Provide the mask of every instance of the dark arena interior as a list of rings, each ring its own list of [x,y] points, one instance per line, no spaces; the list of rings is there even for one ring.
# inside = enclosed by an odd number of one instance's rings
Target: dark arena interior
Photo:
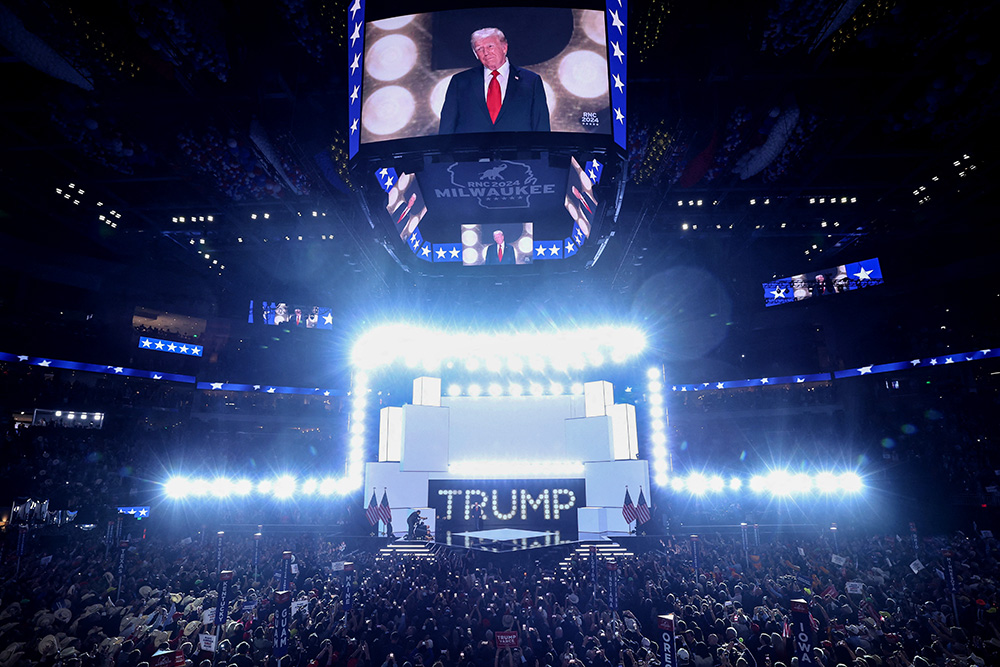
[[[765,0],[747,3],[601,0],[493,4],[359,0],[8,2],[0,3],[0,470],[0,667],[250,667],[841,667],[1000,666],[997,520],[1000,515],[1000,298],[996,211],[1000,69],[989,34],[999,26],[997,2],[886,0]]]

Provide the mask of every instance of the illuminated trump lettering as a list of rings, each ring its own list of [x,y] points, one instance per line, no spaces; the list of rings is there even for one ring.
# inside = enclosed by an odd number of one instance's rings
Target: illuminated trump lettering
[[[528,489],[520,488],[509,489],[510,498],[508,507],[506,497],[507,491],[494,489],[488,492],[481,489],[438,489],[436,494],[446,500],[440,520],[456,520],[455,496],[464,496],[462,515],[466,521],[471,519],[473,505],[478,503],[482,508],[486,517],[490,515],[498,521],[521,520],[526,521],[532,518],[542,518],[546,520],[560,520],[562,513],[575,508],[577,503],[577,496],[573,490],[564,488],[544,489],[534,495]]]

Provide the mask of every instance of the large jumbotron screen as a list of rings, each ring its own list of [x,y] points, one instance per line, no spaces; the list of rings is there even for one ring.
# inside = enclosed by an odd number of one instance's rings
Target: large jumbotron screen
[[[563,8],[507,7],[466,9],[408,15],[367,22],[364,34],[363,83],[360,91],[352,91],[352,104],[359,93],[362,105],[360,135],[361,144],[441,134],[489,131],[544,131],[599,134],[610,134],[612,130],[605,16],[601,11]],[[505,34],[511,71],[504,87],[503,106],[492,126],[486,113],[484,70],[471,46],[472,32],[485,27],[496,27]],[[485,128],[469,122],[456,122],[454,113],[477,110],[481,105]],[[461,94],[478,89],[482,100]],[[542,96],[543,89],[546,110],[539,109]]]

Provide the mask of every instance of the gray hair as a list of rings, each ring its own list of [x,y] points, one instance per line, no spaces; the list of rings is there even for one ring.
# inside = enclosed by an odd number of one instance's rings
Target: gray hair
[[[474,52],[475,50],[477,42],[489,37],[497,37],[502,44],[507,44],[506,37],[502,31],[493,27],[486,27],[473,32],[471,36],[471,46]]]

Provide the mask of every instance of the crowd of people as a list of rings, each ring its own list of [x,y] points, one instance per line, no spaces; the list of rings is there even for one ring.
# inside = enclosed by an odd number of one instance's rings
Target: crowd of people
[[[618,578],[610,579],[604,562],[593,570],[588,555],[560,561],[561,550],[530,551],[498,563],[494,555],[456,549],[429,559],[377,557],[374,547],[311,536],[227,536],[221,556],[214,538],[157,535],[158,523],[138,537],[139,525],[129,524],[123,574],[119,576],[119,545],[108,548],[100,534],[51,542],[30,539],[22,557],[6,550],[0,592],[0,665],[143,666],[167,650],[188,665],[286,665],[406,667],[500,666],[631,667],[662,664],[664,636],[657,623],[660,615],[675,614],[677,665],[708,667],[758,667],[800,664],[790,629],[790,602],[799,598],[809,604],[811,663],[825,667],[911,667],[992,665],[1000,660],[995,539],[961,533],[912,541],[893,535],[842,535],[839,545],[815,534],[766,539],[745,553],[738,536],[701,535],[696,557],[687,538],[664,536],[631,543],[634,556],[618,557]],[[293,553],[288,582],[294,612],[284,636],[274,594],[281,586],[283,552]],[[235,572],[227,590],[222,623],[216,624],[221,569]],[[498,633],[514,632],[517,640],[512,649],[498,647]]]

